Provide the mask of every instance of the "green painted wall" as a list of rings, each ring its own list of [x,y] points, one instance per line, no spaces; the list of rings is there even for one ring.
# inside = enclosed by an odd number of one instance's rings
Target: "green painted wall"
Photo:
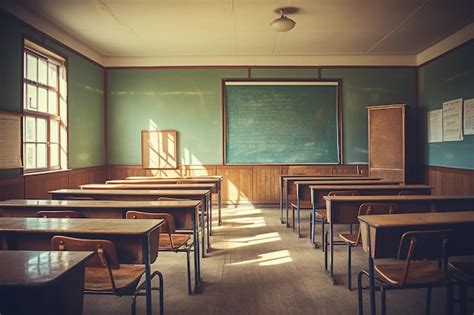
[[[442,103],[451,100],[460,98],[467,99],[474,98],[474,39],[470,42],[437,59],[430,62],[424,65],[419,68],[418,84],[419,88],[419,109],[418,122],[420,134],[419,141],[420,151],[419,158],[422,164],[430,165],[470,169],[474,169],[474,135],[464,135],[464,140],[452,142],[427,143],[427,112],[433,110],[442,108]]]
[[[281,67],[275,68],[262,68],[259,67],[251,69],[251,77],[254,78],[306,78],[315,79],[319,76],[316,68],[279,68]]]
[[[344,164],[368,163],[368,135],[367,106],[372,105],[377,105],[401,103],[407,104],[408,108],[407,113],[407,123],[408,127],[407,138],[407,157],[413,157],[415,143],[414,139],[415,129],[414,123],[415,113],[415,97],[416,99],[415,87],[416,73],[415,68],[398,67],[388,68],[370,67],[364,68],[359,67],[355,68],[323,68],[321,71],[321,78],[327,78],[342,79],[343,99],[343,132]]]
[[[174,129],[178,131],[178,148],[179,162],[183,164],[222,164],[222,116],[221,79],[226,78],[238,78],[247,77],[247,69],[150,69],[138,70],[116,69],[108,71],[108,122],[109,164],[123,165],[134,165],[141,164],[140,134],[142,130],[157,129]]]
[[[68,58],[68,81],[69,129],[69,168],[81,168],[101,165],[105,165],[105,154],[103,130],[104,126],[103,97],[103,71],[101,67],[78,55],[72,51],[47,39],[4,11],[0,10],[0,51],[0,100],[0,111],[6,111],[21,112],[22,108],[21,83],[21,66],[22,34],[44,43],[44,46],[59,52]]]

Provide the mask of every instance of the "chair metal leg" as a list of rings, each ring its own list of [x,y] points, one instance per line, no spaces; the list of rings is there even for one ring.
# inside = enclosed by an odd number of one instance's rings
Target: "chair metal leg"
[[[326,233],[322,235],[322,239],[323,243],[322,249],[324,253],[324,261],[325,271],[328,271],[328,259],[327,242],[327,231]]]
[[[132,300],[131,309],[131,315],[136,315],[136,297],[138,296],[134,295],[136,296],[133,296]]]
[[[326,249],[325,242],[326,244],[325,235],[325,220],[322,216],[321,221],[321,232],[322,230],[321,235],[322,243],[323,247],[322,245],[322,251],[326,251]]]
[[[350,292],[352,289],[351,280],[352,282],[351,267],[351,247],[348,243],[347,245],[348,253],[347,268],[348,278],[348,282],[347,287]]]
[[[192,292],[191,275],[190,258],[190,247],[187,247],[186,251],[187,259],[187,270],[188,288],[188,293],[190,294],[194,293]]]
[[[164,315],[164,283],[163,276],[160,271],[156,271],[157,276],[158,274],[159,280],[159,295],[160,311],[160,315]]]
[[[294,232],[295,230],[295,209],[292,205],[292,228]]]
[[[385,290],[382,285],[380,288],[381,292],[381,313],[382,315],[386,315],[386,290]]]
[[[359,315],[363,315],[363,302],[362,289],[363,291],[362,284],[362,275],[364,274],[362,270],[361,272],[358,273],[358,279],[357,277],[358,285],[358,299]]]
[[[426,305],[425,314],[428,315],[430,314],[431,298],[432,288],[430,287],[427,288],[427,292]]]

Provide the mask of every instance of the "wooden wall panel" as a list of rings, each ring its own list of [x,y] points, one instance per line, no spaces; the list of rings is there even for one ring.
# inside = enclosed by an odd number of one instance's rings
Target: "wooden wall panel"
[[[25,199],[51,199],[51,197],[48,193],[48,191],[58,189],[65,188],[69,187],[69,175],[70,171],[63,171],[61,172],[47,173],[35,175],[28,175],[24,176],[25,186]]]
[[[106,180],[106,169],[103,165],[98,167],[95,167],[73,170],[69,172],[69,188],[78,188],[80,185],[92,183],[104,183]]]
[[[278,175],[285,174],[361,174],[367,177],[368,170],[366,165],[310,165],[306,166],[284,165],[244,165],[240,166],[234,165],[180,165],[178,170],[168,171],[156,171],[152,173],[150,170],[145,170],[138,166],[117,166],[111,165],[107,167],[107,179],[123,179],[128,176],[134,176],[153,175],[165,177],[182,176],[215,175],[223,175],[224,178],[222,186],[222,202],[232,204],[253,202],[259,204],[277,204],[279,201],[279,180]]]
[[[474,195],[474,170],[468,170],[431,166],[427,166],[426,173],[427,178],[425,180],[426,183],[434,187],[433,194],[438,195]]]
[[[12,178],[0,179],[0,201],[2,200],[13,199],[22,199],[24,196],[24,181],[23,177],[16,177]]]

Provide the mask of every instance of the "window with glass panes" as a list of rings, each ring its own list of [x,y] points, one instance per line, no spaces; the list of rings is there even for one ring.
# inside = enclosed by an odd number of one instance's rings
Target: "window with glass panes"
[[[23,129],[23,156],[25,171],[33,171],[52,170],[66,168],[67,154],[67,115],[66,90],[66,68],[63,60],[49,56],[44,48],[35,49],[35,44],[27,45],[25,41],[24,54],[24,63],[23,88],[24,94]]]

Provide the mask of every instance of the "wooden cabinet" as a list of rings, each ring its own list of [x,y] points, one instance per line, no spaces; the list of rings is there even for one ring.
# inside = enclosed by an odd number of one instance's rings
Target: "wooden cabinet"
[[[395,104],[389,105],[372,106],[368,107],[368,145],[369,177],[380,177],[386,180],[390,180],[406,182],[406,175],[405,120],[405,104]]]

